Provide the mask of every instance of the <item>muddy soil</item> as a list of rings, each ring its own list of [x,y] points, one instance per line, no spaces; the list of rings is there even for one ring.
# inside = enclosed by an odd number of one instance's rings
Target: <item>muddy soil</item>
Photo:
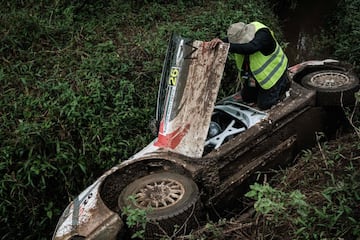
[[[311,158],[306,158],[305,154],[299,155],[296,164],[286,170],[280,171],[273,177],[268,182],[271,186],[283,192],[291,192],[297,189],[306,196],[307,203],[320,208],[326,205],[327,201],[321,193],[329,186],[330,179],[336,179],[339,184],[345,179],[346,175],[360,176],[360,148],[356,147],[359,141],[359,136],[354,133],[348,133],[343,136],[336,139],[325,144],[319,144],[311,150],[312,154]],[[286,221],[274,221],[273,214],[264,215],[256,214],[254,208],[250,207],[245,213],[241,213],[226,222],[219,222],[214,224],[213,229],[217,229],[218,235],[208,227],[203,227],[192,234],[193,239],[199,239],[203,236],[207,236],[207,239],[247,239],[251,240],[262,239],[293,239],[297,236],[292,235],[294,228],[293,223]],[[354,218],[359,220],[360,212],[360,203],[358,202],[352,206]],[[341,155],[337,161],[329,161],[332,152]],[[292,214],[296,215],[296,209],[286,209],[290,218]],[[350,232],[340,239],[354,239]],[[251,202],[248,198],[247,203],[251,207],[254,202]],[[185,236],[178,239],[190,239]],[[346,223],[346,220],[339,219]]]

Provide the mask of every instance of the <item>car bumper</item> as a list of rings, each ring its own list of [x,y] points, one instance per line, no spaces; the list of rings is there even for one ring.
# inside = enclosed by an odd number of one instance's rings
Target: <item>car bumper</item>
[[[59,221],[53,236],[52,240],[66,240],[71,239],[76,236],[77,237],[87,239],[106,239],[108,240],[115,239],[123,227],[124,224],[118,213],[111,211],[104,203],[101,199],[99,193],[99,188],[102,179],[100,179],[85,190],[72,202],[68,206],[59,220]]]

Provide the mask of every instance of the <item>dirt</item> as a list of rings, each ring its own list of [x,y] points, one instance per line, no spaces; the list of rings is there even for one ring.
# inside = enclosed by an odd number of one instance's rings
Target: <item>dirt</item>
[[[313,206],[323,207],[328,202],[321,193],[327,187],[332,185],[332,181],[336,180],[335,186],[344,181],[349,174],[359,176],[360,172],[360,155],[359,136],[354,133],[348,133],[343,136],[328,142],[320,142],[309,152],[304,152],[298,155],[294,165],[282,171],[278,171],[277,174],[268,181],[271,186],[283,192],[291,192],[297,189],[306,196],[306,201]],[[208,225],[199,229],[191,235],[197,239],[206,236],[206,239],[289,239],[294,239],[293,231],[294,227],[291,222],[284,221],[274,222],[273,216],[258,214],[253,208],[254,201],[247,199],[246,205],[250,206],[245,212],[237,214],[234,218],[216,223],[211,227]],[[353,208],[355,219],[360,217],[360,203],[356,203]],[[346,234],[343,239],[352,239],[353,235]],[[189,239],[188,236],[183,236],[178,239]],[[286,210],[291,214],[291,209]]]

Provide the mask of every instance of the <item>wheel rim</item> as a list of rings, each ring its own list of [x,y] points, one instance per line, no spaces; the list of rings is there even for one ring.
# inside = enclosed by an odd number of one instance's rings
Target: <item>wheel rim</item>
[[[310,80],[310,84],[316,87],[331,89],[340,87],[345,85],[349,83],[350,81],[349,77],[346,74],[337,72],[325,72],[321,73],[318,73],[313,76]]]
[[[150,182],[145,184],[135,192],[135,200],[134,204],[139,208],[149,208],[149,207],[157,209],[161,209],[169,207],[174,205],[184,197],[185,190],[183,186],[180,182],[172,179],[161,179],[161,180]]]

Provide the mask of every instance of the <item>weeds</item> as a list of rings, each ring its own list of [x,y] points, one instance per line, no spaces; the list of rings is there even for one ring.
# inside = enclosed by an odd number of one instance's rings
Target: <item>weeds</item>
[[[254,206],[257,212],[264,214],[269,218],[277,222],[281,219],[286,219],[290,218],[291,213],[288,209],[296,209],[295,214],[291,218],[292,222],[296,223],[301,222],[301,218],[307,218],[309,213],[309,207],[305,200],[305,197],[300,191],[296,190],[290,193],[286,193],[279,190],[273,189],[270,185],[266,184],[262,185],[256,183],[253,185],[251,185],[250,190],[245,196],[251,198],[256,199]]]
[[[145,232],[147,220],[146,216],[147,212],[151,211],[151,209],[146,209],[134,208],[130,206],[127,206],[122,209],[122,216],[126,216],[126,225],[130,228],[135,229],[135,231],[130,238],[134,238],[145,239]],[[136,201],[134,196],[128,196],[129,200],[134,203]]]

